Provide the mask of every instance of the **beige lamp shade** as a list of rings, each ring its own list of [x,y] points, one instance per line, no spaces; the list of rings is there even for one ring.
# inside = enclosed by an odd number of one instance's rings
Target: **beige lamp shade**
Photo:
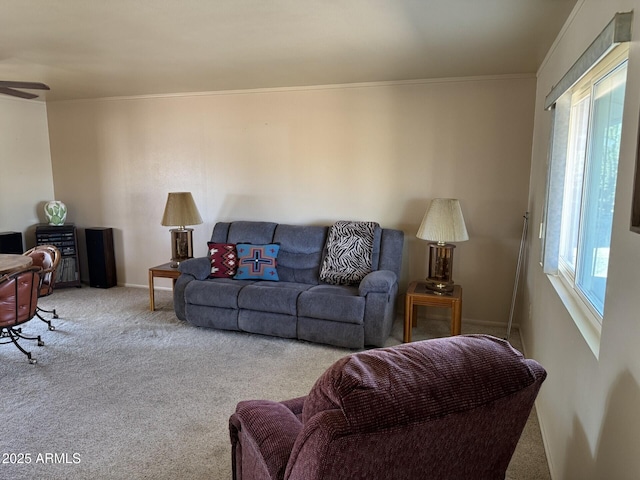
[[[417,233],[418,238],[442,244],[449,242],[459,242],[468,240],[469,238],[459,202],[457,199],[438,198],[432,201],[424,216],[421,224]]]
[[[187,225],[191,225],[202,224],[203,222],[192,196],[191,192],[170,192],[168,196],[161,224],[164,226],[176,226],[183,227]]]
[[[202,219],[200,215],[190,192],[170,192],[168,196],[161,224],[164,226],[172,226],[179,227],[170,230],[171,235],[172,257],[172,261],[171,266],[175,268],[183,261],[193,257],[193,240],[192,235],[193,229],[184,227],[187,225],[194,225],[203,223]]]
[[[461,242],[469,239],[460,205],[458,199],[434,199],[431,203],[425,214],[417,234],[418,238],[429,241],[429,252],[428,275],[426,279],[427,288],[437,294],[442,295],[450,295],[454,288],[453,275],[453,252],[456,246],[447,242]]]

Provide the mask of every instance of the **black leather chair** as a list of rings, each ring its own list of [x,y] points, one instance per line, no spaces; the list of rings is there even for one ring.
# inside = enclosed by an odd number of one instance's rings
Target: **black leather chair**
[[[23,334],[20,326],[33,318],[36,314],[38,295],[38,290],[40,286],[40,267],[32,267],[22,270],[0,277],[0,344],[12,343],[27,356],[29,363],[36,364],[36,359],[32,358],[31,353],[26,350],[18,343],[18,339],[31,340],[36,340],[39,347],[45,345],[40,336],[30,337]]]

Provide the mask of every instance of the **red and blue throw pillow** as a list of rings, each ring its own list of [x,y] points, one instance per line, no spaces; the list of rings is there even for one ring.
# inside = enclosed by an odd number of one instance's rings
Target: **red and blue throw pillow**
[[[236,244],[238,259],[238,267],[234,279],[264,280],[279,281],[277,270],[277,256],[280,248],[278,244],[267,244],[263,245],[247,244]]]
[[[210,278],[233,278],[236,273],[238,260],[235,244],[221,243],[208,242],[208,249],[211,266]]]

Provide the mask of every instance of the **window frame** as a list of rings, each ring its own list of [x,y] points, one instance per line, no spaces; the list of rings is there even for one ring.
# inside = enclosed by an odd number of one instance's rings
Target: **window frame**
[[[550,164],[547,179],[547,196],[542,231],[543,231],[542,264],[548,277],[594,354],[598,358],[601,332],[606,310],[605,304],[602,316],[576,284],[576,270],[570,270],[560,256],[560,229],[557,230],[553,245],[555,258],[552,266],[548,269],[545,263],[548,258],[547,249],[549,212],[551,199],[550,194],[553,172]],[[594,96],[594,86],[626,64],[628,76],[629,43],[622,43],[614,47],[601,58],[570,88],[561,96],[570,95],[571,99],[563,104],[570,109],[581,100],[589,95],[589,117],[585,150],[589,149]],[[567,180],[564,173],[566,166],[566,151],[569,145],[569,126],[564,134],[560,135],[561,140],[556,147],[555,142],[557,133],[555,115],[551,130],[550,162],[554,162],[555,149],[564,149],[563,160],[562,192],[560,196],[564,205],[565,196],[564,187]],[[580,201],[580,225],[585,209],[584,186],[587,181],[588,163],[588,150],[585,155]],[[580,254],[578,248],[586,243],[582,237],[582,233],[578,230],[578,238],[576,242],[576,268]],[[557,190],[553,195],[556,200],[558,196]],[[625,96],[627,83],[625,78]],[[563,224],[560,218],[558,226]]]

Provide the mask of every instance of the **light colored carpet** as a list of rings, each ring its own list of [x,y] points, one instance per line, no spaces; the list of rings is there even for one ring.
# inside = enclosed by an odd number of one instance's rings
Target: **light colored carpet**
[[[84,287],[57,290],[52,296],[40,300],[41,307],[57,307],[60,318],[54,322],[56,331],[48,331],[45,324],[35,319],[24,326],[25,333],[41,333],[46,344],[43,348],[29,345],[38,363],[30,366],[23,354],[11,345],[0,346],[0,376],[2,384],[0,435],[0,479],[231,479],[228,419],[238,401],[245,399],[286,399],[306,394],[320,374],[335,361],[352,351],[303,342],[248,334],[195,328],[176,319],[172,309],[171,293],[167,291],[156,291],[156,312],[148,311],[148,292],[144,289],[117,287],[105,290]],[[521,480],[548,479],[549,475],[536,419],[533,414],[509,470],[508,478]],[[422,321],[414,331],[414,340],[447,335],[446,321]],[[398,318],[388,345],[401,343],[402,325]],[[464,326],[463,333],[484,332],[504,337],[503,331]],[[511,340],[516,345],[518,333],[516,329]]]

